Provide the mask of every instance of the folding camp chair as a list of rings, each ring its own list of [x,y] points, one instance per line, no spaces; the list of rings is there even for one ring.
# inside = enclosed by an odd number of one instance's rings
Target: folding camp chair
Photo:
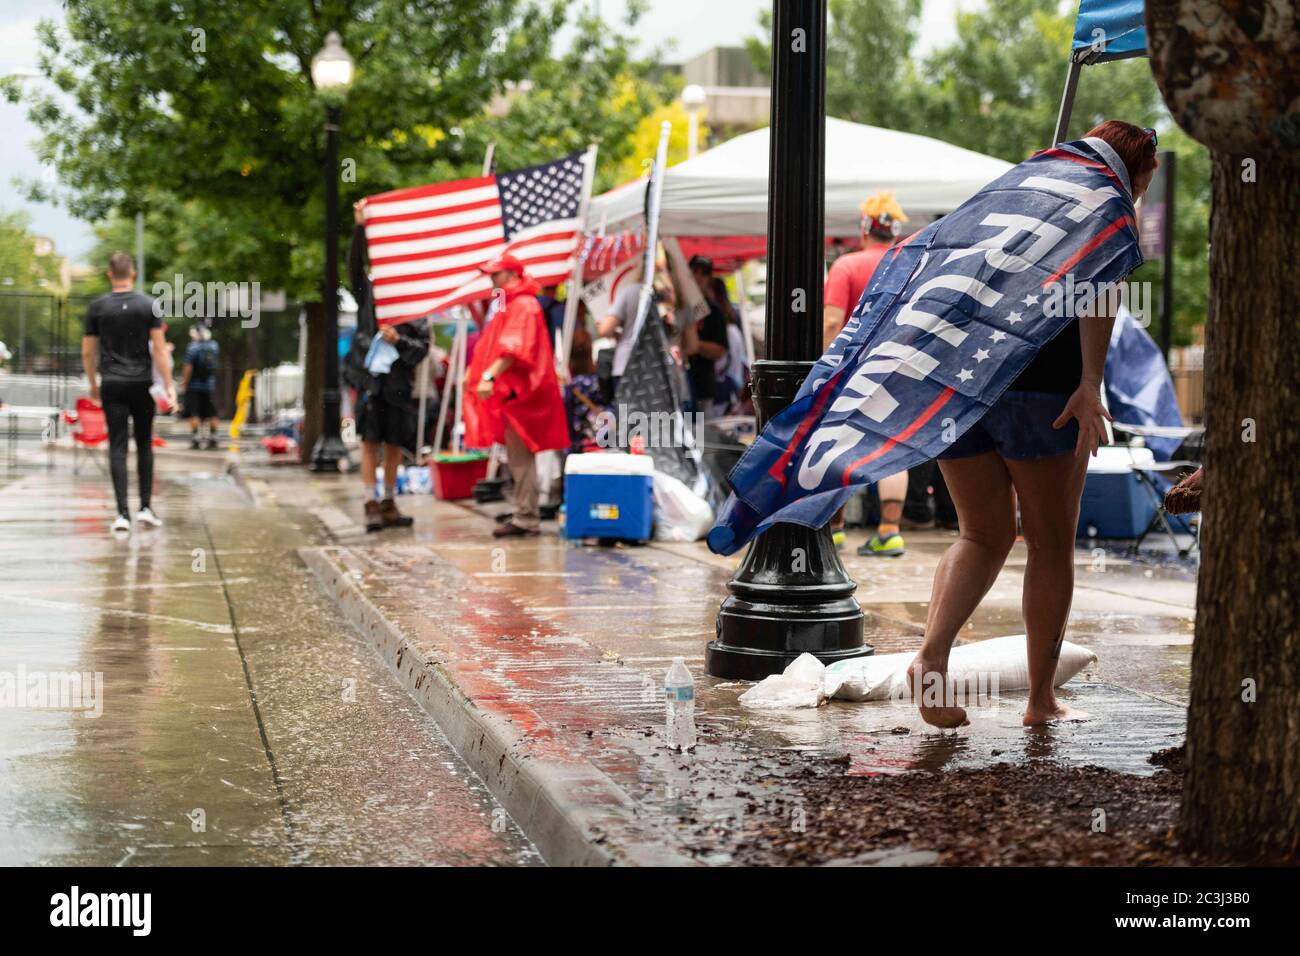
[[[1136,555],[1145,539],[1159,528],[1168,536],[1180,558],[1185,558],[1199,547],[1199,520],[1186,515],[1170,516],[1163,507],[1164,491],[1156,477],[1174,483],[1200,466],[1200,462],[1193,459],[1182,459],[1159,462],[1139,461],[1133,450],[1136,446],[1131,441],[1128,445],[1133,473],[1139,484],[1150,497],[1154,506],[1154,513],[1146,528],[1134,541],[1131,547],[1131,554]],[[1143,426],[1115,421],[1112,426],[1114,431],[1145,439],[1151,437],[1180,439],[1184,443],[1179,450],[1186,449],[1189,437],[1198,437],[1204,433],[1204,427],[1170,426]],[[1191,538],[1191,542],[1185,547],[1181,544],[1173,522],[1178,523]]]
[[[89,457],[103,473],[107,473],[104,464],[93,450],[107,443],[108,437],[105,414],[102,407],[95,405],[87,396],[82,396],[77,399],[75,412],[64,411],[64,421],[70,426],[74,447],[74,474],[78,474],[82,457]]]

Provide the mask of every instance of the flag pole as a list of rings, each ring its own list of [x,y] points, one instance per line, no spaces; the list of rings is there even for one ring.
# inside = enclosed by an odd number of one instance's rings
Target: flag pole
[[[444,382],[435,430],[435,436],[433,446],[433,452],[435,456],[440,452],[445,431],[447,416],[451,398],[458,352],[462,344],[461,339],[461,320],[458,314],[456,328],[448,355],[448,367]]]
[[[561,349],[556,361],[562,380],[566,379],[576,322],[577,308],[580,301],[583,281],[583,266],[581,254],[585,238],[589,206],[594,183],[594,175],[598,150],[597,144],[591,143],[585,155],[581,197],[577,217],[577,246],[573,257],[566,295],[565,310],[561,332]]]

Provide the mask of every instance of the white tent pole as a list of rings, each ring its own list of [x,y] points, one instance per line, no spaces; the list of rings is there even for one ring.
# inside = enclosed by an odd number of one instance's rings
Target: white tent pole
[[[578,245],[572,260],[565,305],[565,312],[561,331],[562,343],[556,357],[562,380],[567,380],[567,373],[582,286],[582,262],[580,252],[585,241],[588,212],[593,186],[598,147],[594,143],[589,145],[584,160],[582,190],[578,212],[577,229]]]
[[[657,148],[647,207],[646,242],[644,253],[642,281],[635,325],[631,333],[634,342],[639,336],[653,292],[658,237],[659,215],[662,198],[664,173],[666,169],[668,143],[672,124],[665,120],[661,126],[661,134]]]
[[[744,336],[748,367],[752,369],[755,361],[755,354],[751,324],[746,311],[746,295],[744,275],[744,262],[738,264],[735,272],[739,315]]]
[[[455,425],[452,434],[452,453],[460,453],[463,449],[463,440],[464,382],[466,371],[467,333],[467,310],[462,310],[457,333],[460,344],[456,357],[455,399],[456,411]]]
[[[447,419],[447,413],[451,403],[452,393],[458,352],[462,346],[461,333],[462,323],[458,313],[457,323],[448,357],[448,367],[445,379],[435,431],[434,450],[435,456],[441,452]]]

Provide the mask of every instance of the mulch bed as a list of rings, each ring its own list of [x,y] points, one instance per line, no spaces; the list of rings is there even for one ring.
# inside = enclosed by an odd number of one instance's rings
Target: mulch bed
[[[1015,866],[1058,865],[1072,866],[1183,865],[1199,862],[1178,849],[1175,834],[1183,782],[1181,747],[1151,755],[1153,764],[1162,767],[1151,777],[1140,777],[1090,766],[1066,766],[1042,760],[1019,766],[1000,764],[988,768],[890,776],[850,777],[841,772],[805,772],[802,798],[779,798],[749,807],[747,825],[733,862],[744,865],[813,865],[880,860],[881,851],[933,851],[938,856],[923,855],[923,861],[941,865]]]

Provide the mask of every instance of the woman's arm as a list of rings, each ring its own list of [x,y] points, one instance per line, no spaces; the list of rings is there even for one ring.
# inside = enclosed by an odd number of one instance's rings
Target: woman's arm
[[[1095,456],[1100,445],[1108,443],[1105,421],[1114,421],[1101,400],[1105,361],[1109,346],[1114,320],[1113,310],[1101,307],[1096,315],[1084,316],[1079,319],[1082,366],[1080,383],[1061,415],[1053,424],[1054,429],[1064,427],[1072,417],[1079,423],[1079,433],[1075,455],[1091,454]]]

